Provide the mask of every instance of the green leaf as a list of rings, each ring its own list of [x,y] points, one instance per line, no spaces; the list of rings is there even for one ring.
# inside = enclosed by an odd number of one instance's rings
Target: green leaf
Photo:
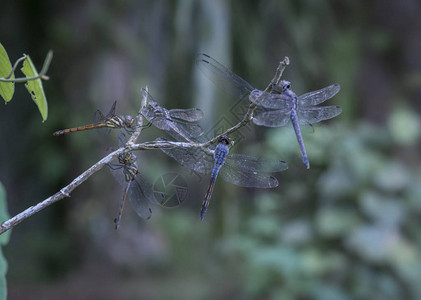
[[[31,96],[34,101],[38,107],[44,122],[48,116],[48,106],[46,98],[44,92],[41,79],[32,80],[28,81],[25,85]],[[27,56],[24,62],[21,70],[27,77],[31,77],[38,76],[38,73],[29,56]]]
[[[7,299],[7,292],[6,275],[8,267],[7,261],[3,255],[1,246],[2,246],[8,243],[10,236],[10,230],[0,235],[0,300]],[[7,207],[5,191],[3,186],[0,182],[0,223],[1,223],[10,218],[10,217],[7,211]]]
[[[12,66],[9,59],[5,49],[4,48],[0,42],[0,78],[2,78],[7,77],[10,73],[12,69]],[[6,103],[10,101],[12,99],[14,92],[14,83],[12,82],[0,82],[0,95],[6,102]],[[13,73],[11,79],[15,78]]]

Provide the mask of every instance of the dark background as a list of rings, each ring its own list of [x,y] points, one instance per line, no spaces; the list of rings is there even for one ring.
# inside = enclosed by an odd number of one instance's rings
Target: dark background
[[[90,123],[96,109],[107,111],[116,99],[118,113],[136,114],[140,104],[140,88],[147,86],[156,100],[169,108],[200,107],[207,115],[201,123],[208,137],[239,120],[242,103],[227,95],[216,93],[217,88],[197,71],[194,61],[196,53],[205,51],[261,90],[269,83],[280,60],[288,56],[292,62],[284,74],[298,95],[338,82],[342,91],[327,104],[343,106],[341,116],[303,133],[312,169],[305,170],[292,127],[271,129],[248,126],[234,136],[237,141],[233,152],[284,159],[289,162],[289,170],[278,175],[280,187],[268,191],[239,188],[218,179],[211,205],[203,223],[198,216],[209,177],[199,178],[180,168],[158,150],[138,153],[141,172],[152,182],[168,172],[178,172],[189,182],[189,196],[182,206],[175,209],[154,208],[153,218],[148,221],[140,220],[127,204],[120,229],[115,232],[112,221],[117,211],[121,189],[106,169],[97,173],[65,199],[18,225],[4,251],[9,263],[8,282],[10,299],[286,299],[421,299],[421,180],[420,164],[421,4],[418,0],[395,1],[135,1],[116,1],[8,1],[3,3],[0,14],[0,40],[13,63],[24,53],[29,54],[39,70],[48,49],[54,50],[54,58],[44,86],[49,105],[49,116],[45,124],[22,84],[17,84],[14,99],[1,107],[0,180],[6,188],[9,213],[14,215],[52,195],[106,154],[108,147],[117,145],[116,132],[104,137],[90,131],[61,137],[51,136],[55,130]],[[143,142],[164,134],[155,129],[148,129],[142,136]]]

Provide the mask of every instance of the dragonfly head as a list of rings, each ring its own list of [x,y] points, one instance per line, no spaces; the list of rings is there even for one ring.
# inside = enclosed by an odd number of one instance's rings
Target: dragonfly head
[[[218,140],[219,143],[222,143],[226,145],[230,145],[231,141],[231,139],[226,135],[221,135]]]
[[[280,85],[282,92],[284,92],[290,89],[291,87],[291,83],[289,81],[283,80],[282,80],[280,84]]]
[[[125,126],[129,128],[133,126],[135,122],[135,120],[132,116],[128,115],[126,115],[125,117],[124,115],[124,120]]]

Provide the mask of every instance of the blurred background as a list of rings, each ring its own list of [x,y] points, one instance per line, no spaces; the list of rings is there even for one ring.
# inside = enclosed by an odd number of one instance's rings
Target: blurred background
[[[67,198],[26,220],[13,229],[10,242],[3,250],[9,264],[8,278],[9,299],[228,299],[421,299],[421,172],[420,167],[421,55],[421,4],[418,0],[395,1],[320,1],[310,0],[288,1],[188,1],[27,1],[4,2],[0,14],[0,39],[12,63],[24,53],[29,54],[39,71],[48,49],[54,50],[54,57],[44,86],[49,106],[49,116],[45,124],[22,84],[17,84],[14,99],[0,108],[2,146],[0,150],[0,180],[6,189],[9,212],[12,216],[54,194],[105,155],[109,148],[117,145],[117,132],[102,136],[90,131],[53,138],[53,131],[91,122],[96,109],[107,112],[116,99],[118,113],[135,115],[139,108],[141,97],[140,88],[147,86],[152,96],[167,108],[200,107],[206,114],[201,124],[208,138],[239,121],[244,104],[223,93],[196,69],[195,54],[206,52],[261,90],[271,81],[280,60],[288,56],[291,62],[284,74],[298,95],[336,83],[341,83],[341,91],[327,105],[342,105],[342,115],[303,134],[312,169],[305,170],[292,127],[270,129],[247,126],[233,136],[236,142],[233,152],[283,159],[290,165],[287,171],[276,175],[281,185],[273,190],[256,190],[237,187],[218,179],[211,204],[203,222],[198,213],[210,177],[196,175],[180,167],[158,150],[137,152],[141,173],[153,183],[166,174],[179,173],[188,183],[188,197],[180,207],[169,209],[154,206],[151,220],[143,221],[127,204],[119,231],[115,231],[113,221],[118,209],[121,188],[105,168],[90,178]],[[141,140],[146,141],[165,134],[152,128],[143,132]]]

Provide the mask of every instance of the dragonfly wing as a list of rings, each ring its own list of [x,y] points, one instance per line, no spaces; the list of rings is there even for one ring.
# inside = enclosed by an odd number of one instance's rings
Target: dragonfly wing
[[[225,91],[241,99],[249,95],[254,89],[250,84],[239,76],[234,73],[229,69],[208,55],[203,53],[202,53],[197,56],[196,62],[199,68],[203,74],[207,77],[219,88],[219,87]]]
[[[213,155],[200,148],[187,148],[175,147],[173,148],[161,148],[159,149],[179,163],[184,166],[200,173],[205,174],[209,173],[212,169],[214,162]],[[161,138],[156,141],[164,141],[167,139]]]
[[[340,106],[323,106],[319,107],[303,107],[299,109],[297,113],[300,124],[304,124],[309,125],[317,123],[321,121],[330,119],[335,117],[340,114],[342,110]]]
[[[226,159],[229,165],[236,168],[251,172],[268,172],[266,173],[279,172],[284,171],[288,169],[288,165],[285,161],[273,159],[263,158],[259,158],[251,156],[240,154],[229,154]]]
[[[320,104],[336,95],[339,91],[340,89],[340,85],[336,83],[337,84],[334,84],[319,90],[310,92],[302,95],[298,97],[298,101],[299,105],[303,106],[307,106],[316,105]]]
[[[282,110],[287,109],[291,110],[293,105],[291,97],[286,94],[275,94],[265,93],[253,99],[252,99],[254,103],[265,108],[270,109]]]
[[[112,162],[108,164],[109,169],[111,173],[115,179],[120,185],[124,186],[126,183],[125,177],[123,171],[123,165],[119,163],[118,162],[117,160],[113,160]]]
[[[272,127],[281,127],[287,125],[290,119],[291,110],[274,110],[272,111],[265,111],[260,113],[253,117],[253,123],[259,126]]]
[[[221,168],[220,174],[221,178],[227,181],[236,185],[244,187],[267,188],[272,188],[277,187],[279,183],[275,177],[269,175],[256,172],[252,172],[244,169],[232,167],[228,162]]]
[[[201,136],[203,134],[203,130],[200,125],[194,123],[190,123],[184,122],[177,120],[172,120],[172,124],[170,124],[171,129],[175,130],[174,126],[178,129],[183,133],[184,133],[188,136],[194,138]]]
[[[133,181],[129,190],[128,196],[132,207],[141,218],[146,219],[150,219],[152,214],[152,210],[150,204],[155,201],[152,188],[147,182],[145,178],[144,178],[138,173],[134,181]]]
[[[183,120],[192,122],[193,121],[197,121],[203,118],[204,114],[203,115],[203,111],[198,108],[191,108],[189,109],[173,109],[169,110],[169,113],[172,118],[182,119]]]

